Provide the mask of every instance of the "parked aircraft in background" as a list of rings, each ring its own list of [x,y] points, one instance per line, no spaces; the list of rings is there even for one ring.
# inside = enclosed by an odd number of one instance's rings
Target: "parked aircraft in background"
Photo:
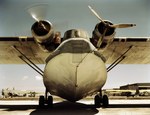
[[[13,88],[14,89],[5,88],[7,89],[2,89],[2,94],[3,98],[7,98],[20,97],[35,97],[36,93],[37,92],[31,91],[21,90],[17,90]]]

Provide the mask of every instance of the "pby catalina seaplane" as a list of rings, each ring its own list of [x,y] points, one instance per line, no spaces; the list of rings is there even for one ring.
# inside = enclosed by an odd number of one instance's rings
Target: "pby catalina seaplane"
[[[46,65],[44,71],[40,70],[28,57],[25,53],[20,50],[24,50],[19,48],[15,44],[13,48],[21,54],[20,58],[32,67],[29,62],[33,64],[36,68],[35,70],[40,73],[43,77],[43,81],[46,88],[45,96],[40,96],[39,101],[39,106],[47,105],[52,106],[53,104],[53,99],[52,95],[55,95],[72,102],[75,102],[88,96],[92,95],[96,95],[94,99],[95,105],[97,107],[103,106],[106,107],[109,105],[109,101],[107,95],[102,95],[102,88],[106,82],[107,76],[107,72],[114,67],[114,63],[118,63],[126,57],[123,55],[111,65],[107,69],[105,65],[106,59],[99,50],[105,49],[113,42],[116,28],[121,28],[132,27],[136,24],[114,24],[109,21],[101,19],[99,15],[89,6],[89,8],[92,12],[100,21],[95,27],[93,33],[92,38],[89,38],[87,32],[83,30],[79,29],[73,29],[69,30],[64,33],[64,37],[61,37],[59,32],[54,32],[52,25],[50,22],[43,20],[38,20],[36,16],[32,15],[33,18],[37,21],[33,24],[31,29],[34,40],[33,41],[44,51],[52,52],[49,55],[46,60]],[[24,41],[32,41],[32,38],[28,38]],[[131,48],[131,47],[124,52],[126,53]]]

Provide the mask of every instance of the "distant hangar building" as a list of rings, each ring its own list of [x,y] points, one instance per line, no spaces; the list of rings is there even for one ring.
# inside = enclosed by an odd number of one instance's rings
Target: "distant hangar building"
[[[133,84],[130,84],[122,86],[120,86],[120,89],[123,90],[150,90],[150,83],[137,83]]]

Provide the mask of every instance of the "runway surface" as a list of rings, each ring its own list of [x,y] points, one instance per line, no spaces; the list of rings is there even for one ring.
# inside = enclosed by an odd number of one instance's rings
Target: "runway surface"
[[[73,103],[65,101],[55,101],[54,104],[53,108],[50,108],[46,107],[42,109],[41,109],[36,105],[38,105],[38,101],[27,101],[29,100],[21,101],[22,100],[14,101],[2,101],[1,99],[0,104],[0,115],[150,115],[150,100],[110,100],[110,104],[108,108],[94,108],[93,104],[93,100],[82,100],[76,103]]]

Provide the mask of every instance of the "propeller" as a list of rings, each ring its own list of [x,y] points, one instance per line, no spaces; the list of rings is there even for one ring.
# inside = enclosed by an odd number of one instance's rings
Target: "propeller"
[[[45,20],[47,14],[48,4],[35,4],[29,7],[28,8],[27,10],[28,12],[34,20],[38,22],[38,25],[40,29],[41,27],[47,31],[48,31],[46,27],[42,22],[44,20]]]
[[[107,23],[105,23],[105,22],[98,14],[91,6],[88,6],[89,8],[96,17],[107,27],[118,28],[126,28],[136,26],[136,24],[117,24],[111,25]]]
[[[44,28],[46,31],[46,27],[42,22],[42,21],[47,19],[46,18],[48,12],[49,4],[43,3],[39,4],[35,4],[27,8],[27,11],[36,22],[38,22],[39,26],[40,28],[40,26]],[[60,20],[62,21],[57,21],[53,23],[53,30],[63,30],[64,28],[68,28],[69,22],[70,21],[64,21]],[[51,21],[50,24],[52,25]]]
[[[100,48],[102,42],[105,36],[108,29],[111,28],[115,28],[113,29],[120,28],[126,28],[136,26],[136,24],[113,24],[113,25],[104,21],[98,14],[91,6],[88,6],[92,13],[103,23],[105,27],[103,32],[101,38],[100,37],[97,43],[97,47]]]

